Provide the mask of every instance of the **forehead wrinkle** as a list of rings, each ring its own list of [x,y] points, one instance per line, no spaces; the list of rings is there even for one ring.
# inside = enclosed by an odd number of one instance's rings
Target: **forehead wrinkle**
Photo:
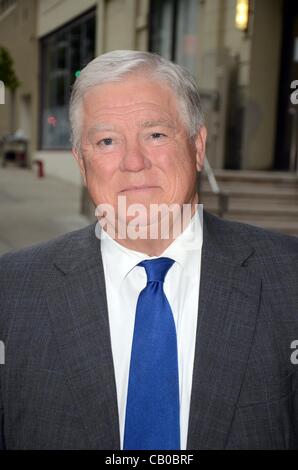
[[[114,125],[105,123],[98,123],[93,126],[92,127],[90,130],[101,131],[114,131],[116,129]]]
[[[138,128],[145,129],[154,127],[159,126],[167,127],[168,128],[174,129],[176,128],[175,124],[172,120],[164,118],[160,118],[154,119],[155,118],[151,119],[135,121]],[[115,131],[119,130],[119,126],[106,122],[99,122],[95,124],[90,128],[90,131]]]
[[[106,110],[101,109],[100,112],[95,112],[94,114],[88,113],[88,120],[95,123],[92,127],[96,128],[100,130],[113,130],[116,125],[108,121],[115,119],[123,121],[132,120],[135,122],[139,121],[139,123],[144,122],[160,122],[160,124],[170,123],[172,121],[170,119],[164,118],[153,117],[152,112],[150,116],[142,118],[140,115],[138,119],[134,115],[140,112],[147,111],[143,108],[141,108],[128,111],[128,110],[121,111],[114,108],[110,108],[112,109]],[[156,113],[156,109],[150,107],[149,111]],[[158,114],[168,114],[163,111]],[[148,125],[143,127],[149,127],[149,123]]]
[[[144,128],[149,128],[157,126],[164,126],[170,128],[175,128],[175,127],[174,123],[170,120],[166,119],[151,119],[153,120],[142,121],[139,123],[139,127]]]
[[[170,120],[166,119],[151,119],[153,120],[140,121],[138,122],[136,127],[140,128],[141,129],[145,129],[152,128],[160,126],[165,127],[172,129],[176,129],[176,127],[174,123]],[[112,131],[117,132],[120,128],[116,125],[105,123],[99,123],[92,126],[89,130],[89,132],[93,132],[93,131],[97,132],[104,131]]]
[[[129,114],[141,111],[148,109],[148,110],[157,111],[164,113],[168,113],[172,107],[169,105],[168,110],[162,109],[163,107],[158,103],[147,101],[133,102],[125,104],[119,104],[115,102],[110,105],[98,103],[100,109],[96,109],[90,110],[89,106],[86,106],[85,102],[85,112],[88,114],[97,114],[101,115],[102,114],[123,115],[125,116]],[[95,104],[93,101],[92,108]]]
[[[159,104],[141,101],[141,102],[118,106],[105,106],[101,107],[99,102],[99,107],[92,110],[88,106],[84,109],[88,117],[89,125],[91,124],[88,131],[119,131],[119,124],[121,128],[121,122],[117,122],[118,118],[121,121],[129,121],[136,114],[149,111],[149,116],[135,116],[130,124],[134,127],[142,128],[144,129],[160,125],[165,126],[172,129],[176,129],[177,124],[176,119],[172,119],[169,114],[171,110],[162,109]],[[116,119],[116,123],[113,124],[113,119]]]

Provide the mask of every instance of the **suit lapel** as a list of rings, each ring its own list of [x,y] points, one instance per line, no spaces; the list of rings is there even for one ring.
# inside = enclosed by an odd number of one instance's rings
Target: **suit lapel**
[[[253,253],[253,249],[236,235],[234,239],[230,227],[220,223],[218,219],[204,212],[204,223],[202,257],[198,318],[194,367],[189,422],[187,449],[225,449],[243,379],[254,333],[260,298],[261,280],[256,276],[249,272],[248,261]]]
[[[55,281],[47,291],[47,300],[55,336],[57,340],[59,352],[64,365],[70,387],[83,421],[90,443],[90,448],[97,449],[120,449],[120,443],[116,387],[114,375],[104,277],[100,248],[100,242],[96,238],[94,232],[90,230],[89,236],[84,240],[76,240],[76,246],[70,246],[55,263],[61,272],[59,276],[56,270]]]

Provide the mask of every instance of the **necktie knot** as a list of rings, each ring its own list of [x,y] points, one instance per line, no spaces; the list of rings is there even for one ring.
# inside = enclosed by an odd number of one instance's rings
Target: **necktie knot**
[[[147,282],[157,281],[164,282],[165,277],[168,271],[175,261],[173,259],[165,257],[162,257],[151,260],[144,260],[137,265],[144,267],[146,272],[147,278]]]

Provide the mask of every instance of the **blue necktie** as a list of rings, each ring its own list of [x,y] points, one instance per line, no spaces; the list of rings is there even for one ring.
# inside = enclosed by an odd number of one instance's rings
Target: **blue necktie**
[[[131,356],[126,411],[124,439],[124,449],[131,450],[180,450],[179,395],[179,387],[176,331],[172,311],[164,292],[163,287],[164,278],[175,260],[164,257],[151,260],[145,260],[137,265],[145,268],[147,276],[147,286],[140,292],[137,305]]]

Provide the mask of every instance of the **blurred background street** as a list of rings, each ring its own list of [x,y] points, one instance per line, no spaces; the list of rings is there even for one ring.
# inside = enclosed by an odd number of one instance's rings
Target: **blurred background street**
[[[79,214],[80,199],[81,195],[80,188],[76,185],[62,181],[54,177],[37,178],[36,173],[30,170],[17,168],[11,166],[4,169],[0,167],[0,254],[53,238],[59,235],[85,226],[90,223],[86,217]]]

